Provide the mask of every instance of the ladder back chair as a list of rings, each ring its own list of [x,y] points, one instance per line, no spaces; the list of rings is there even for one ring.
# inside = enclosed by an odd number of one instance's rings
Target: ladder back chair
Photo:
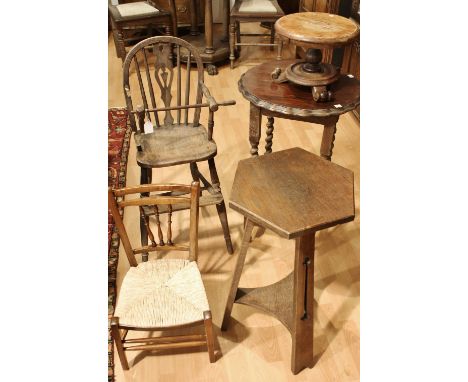
[[[128,260],[131,266],[123,280],[118,297],[115,311],[111,321],[111,331],[123,369],[128,371],[129,367],[125,351],[174,349],[207,345],[210,362],[215,362],[214,337],[210,310],[200,272],[197,266],[198,248],[199,182],[192,182],[191,185],[157,185],[151,184],[108,190],[108,203],[116,225]],[[138,207],[142,216],[144,207],[155,210],[159,242],[150,228],[148,216],[144,218],[152,243],[133,249],[119,210],[130,206]],[[189,245],[174,244],[172,240],[172,212],[178,204],[190,208],[190,218]],[[203,325],[205,334],[182,335],[126,339],[128,331],[163,331]],[[138,263],[134,255],[145,252],[168,250],[188,251],[188,259],[160,259]],[[168,209],[167,234],[165,244],[158,210],[164,207]],[[141,198],[141,193],[164,192],[182,192],[183,196],[167,196],[159,194]],[[137,198],[127,199],[133,194]]]
[[[136,31],[144,31],[147,33],[146,37],[152,36],[155,29],[160,28],[164,28],[164,34],[177,36],[177,15],[176,11],[175,0],[168,0],[169,6],[169,11],[163,9],[159,9],[154,2],[150,0],[114,5],[109,2],[108,7],[109,14],[117,56],[122,59],[122,63],[126,56],[126,47],[136,40],[141,40],[141,37],[136,37],[129,34]]]
[[[285,15],[283,11],[276,0],[236,0],[231,10],[230,17],[230,61],[231,69],[233,69],[236,56],[240,56],[241,46],[269,46],[272,50],[274,46],[278,46],[277,59],[281,59],[282,49],[282,42],[275,43],[275,32],[274,23],[280,18]],[[258,21],[264,24],[271,24],[271,29],[270,34],[259,33],[240,33],[240,22],[256,22]],[[270,36],[270,43],[241,43],[241,36]]]
[[[189,164],[193,181],[202,181],[200,206],[216,205],[228,252],[233,253],[225,205],[214,158],[217,153],[217,146],[213,138],[214,114],[220,106],[234,105],[235,101],[218,102],[211,95],[209,90],[204,83],[204,70],[202,61],[198,52],[194,47],[185,41],[175,37],[161,36],[147,39],[134,46],[127,55],[123,66],[124,92],[131,125],[137,148],[137,161],[141,171],[141,184],[152,184],[152,169],[184,164]],[[201,161],[208,161],[211,182],[200,172],[196,164]],[[201,108],[208,108],[208,130],[200,123]],[[142,245],[146,245],[148,239],[143,217],[140,224]],[[133,92],[129,73],[136,73],[137,81],[133,76],[135,88]],[[182,70],[181,60],[186,60],[186,70]],[[143,254],[143,261],[147,261],[147,255]],[[136,98],[139,104],[134,108]],[[190,76],[196,76],[195,81]],[[193,65],[195,70],[190,70]],[[203,95],[206,99],[203,103]]]

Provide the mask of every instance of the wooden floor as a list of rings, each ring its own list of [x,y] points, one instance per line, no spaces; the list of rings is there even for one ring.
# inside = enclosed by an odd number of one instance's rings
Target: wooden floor
[[[316,241],[315,274],[315,307],[314,350],[315,366],[294,376],[290,371],[291,339],[289,332],[278,320],[255,309],[235,304],[230,329],[224,333],[219,330],[235,259],[238,254],[242,232],[242,217],[228,208],[228,216],[235,253],[231,257],[227,253],[219,220],[214,206],[203,208],[200,215],[199,246],[199,264],[213,314],[217,343],[218,360],[213,365],[209,363],[207,352],[202,348],[188,351],[143,354],[138,352],[128,352],[130,370],[124,372],[115,353],[116,381],[322,381],[359,381],[359,326],[360,265],[359,256],[360,205],[359,200],[359,125],[349,112],[339,119],[333,158],[334,162],[355,172],[356,218],[354,222],[319,232]],[[235,99],[238,105],[219,109],[215,114],[214,138],[218,146],[216,161],[224,196],[228,202],[237,163],[241,159],[249,157],[248,131],[249,105],[237,90],[237,82],[241,74],[251,67],[274,57],[268,48],[249,47],[243,49],[241,60],[232,71],[227,63],[221,67],[217,76],[205,76],[205,82],[217,100]],[[250,247],[240,285],[247,287],[268,285],[286,276],[292,270],[294,257],[294,242],[282,239],[267,230],[261,237],[255,238]],[[322,131],[321,126],[276,118],[273,145],[273,151],[299,146],[318,154]],[[121,60],[116,57],[111,35],[109,41],[109,107],[124,106]],[[191,179],[188,165],[153,171],[153,182],[176,182],[189,183]],[[135,148],[133,140],[129,156],[127,185],[139,184],[139,169],[135,160]],[[139,234],[138,217],[129,210],[124,217],[130,228],[130,238],[138,242]],[[174,218],[174,230],[177,238],[178,226],[182,228],[180,235],[181,241],[188,237],[183,213]],[[122,250],[118,270],[118,288],[129,266]],[[261,152],[264,147],[265,118],[263,122]],[[201,121],[206,125],[206,114],[202,113]],[[199,169],[207,172],[207,165],[201,164]],[[287,50],[282,58],[287,58],[290,54]]]

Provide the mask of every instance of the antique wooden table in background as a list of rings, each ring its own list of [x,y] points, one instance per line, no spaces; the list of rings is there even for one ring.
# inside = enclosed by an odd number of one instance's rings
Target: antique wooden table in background
[[[275,117],[320,124],[324,126],[320,151],[320,155],[326,159],[331,160],[336,130],[336,125],[340,115],[352,110],[360,104],[360,88],[359,81],[351,75],[341,75],[337,82],[330,85],[334,95],[334,101],[317,103],[313,100],[310,88],[289,83],[274,83],[270,74],[278,67],[283,70],[292,63],[299,60],[283,60],[264,63],[249,70],[242,75],[238,83],[239,90],[246,99],[250,101],[250,114],[249,137],[251,148],[250,152],[252,156],[258,155],[258,149],[261,133],[261,123],[262,115],[267,116],[266,144],[265,149],[266,153],[271,153]]]
[[[246,224],[240,252],[236,260],[236,264],[221,329],[226,331],[234,302],[253,306],[274,315],[291,332],[292,340],[291,371],[296,374],[306,367],[313,367],[313,316],[315,232],[340,224],[352,221],[355,213],[354,204],[354,177],[351,171],[321,158],[298,147],[267,155],[241,160],[238,165],[232,189],[230,207],[246,217]],[[281,237],[288,239],[295,239],[296,243],[294,271],[285,278],[271,285],[258,288],[238,288],[239,283],[254,225],[270,229]]]

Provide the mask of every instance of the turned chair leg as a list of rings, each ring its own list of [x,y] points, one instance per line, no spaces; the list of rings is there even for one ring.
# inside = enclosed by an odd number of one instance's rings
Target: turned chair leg
[[[193,181],[201,182],[200,181],[200,175],[197,164],[196,162],[192,162],[191,164],[190,162],[190,169]],[[202,195],[202,191],[200,186],[200,196]]]
[[[146,227],[145,221],[143,216],[140,216],[140,225],[141,245],[143,246],[147,246],[148,244],[148,233]],[[152,169],[142,168],[141,169],[140,180],[140,184],[150,184],[152,180]],[[142,253],[142,261],[144,262],[148,261],[148,253],[146,252],[147,253]],[[147,193],[142,193],[141,195],[142,197],[149,196],[149,194]]]
[[[234,54],[235,46],[235,24],[232,22],[231,21],[230,28],[230,66],[232,70],[234,68],[235,52]]]
[[[236,41],[239,45],[241,43],[240,26],[240,22],[238,21],[235,22],[236,34]],[[239,57],[241,52],[241,45],[237,46],[235,50],[235,54]]]
[[[231,240],[230,233],[225,205],[224,200],[222,202],[216,205],[217,210],[222,227],[226,244],[227,249],[229,254],[233,254],[233,248]],[[213,188],[219,187],[221,193],[221,189],[219,179],[216,168],[214,158],[210,158],[208,161],[211,178]]]
[[[283,42],[281,38],[278,38],[277,56],[277,60],[281,60],[282,58]]]
[[[111,320],[111,332],[119,357],[122,367],[125,370],[129,370],[129,367],[125,352],[123,345],[122,339],[120,333],[119,326],[119,322],[117,317],[112,317]]]
[[[204,318],[204,322],[206,338],[209,357],[210,363],[214,363],[216,360],[214,349],[214,334],[212,322],[211,313],[210,311],[205,311],[204,313],[203,311]]]
[[[273,44],[274,44],[275,40],[275,24],[273,21],[271,24],[271,28],[270,43]],[[270,49],[270,51],[272,51],[274,50],[274,46],[271,46]]]

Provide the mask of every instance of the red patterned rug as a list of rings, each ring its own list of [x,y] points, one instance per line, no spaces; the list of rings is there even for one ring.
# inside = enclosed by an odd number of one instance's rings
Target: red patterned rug
[[[112,108],[108,110],[108,186],[118,188],[126,186],[126,177],[127,161],[130,143],[131,131],[127,111],[125,108]],[[118,261],[119,239],[111,214],[108,211],[108,314],[109,320],[114,311],[116,294],[116,277]],[[108,335],[108,382],[114,382],[114,359],[112,338],[109,330]]]

